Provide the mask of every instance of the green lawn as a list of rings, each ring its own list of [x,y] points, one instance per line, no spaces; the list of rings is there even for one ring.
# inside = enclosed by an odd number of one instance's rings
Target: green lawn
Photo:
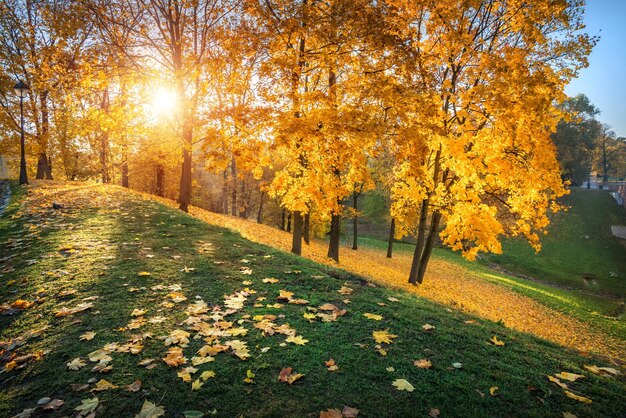
[[[108,199],[83,191],[55,196],[66,208],[57,212],[47,208],[27,215],[18,210],[18,200],[24,198],[16,189],[12,203],[0,220],[0,304],[20,299],[36,303],[18,314],[0,316],[0,340],[7,341],[43,328],[42,333],[13,348],[4,343],[0,377],[0,416],[11,416],[35,405],[43,396],[65,401],[61,408],[44,416],[71,416],[82,400],[98,398],[97,417],[135,416],[146,400],[164,408],[166,417],[182,416],[184,410],[219,416],[315,416],[330,408],[354,407],[365,417],[426,416],[435,407],[443,416],[562,416],[564,411],[583,416],[623,416],[626,399],[626,383],[622,375],[608,378],[585,370],[584,365],[617,367],[601,359],[580,356],[548,342],[507,329],[500,324],[477,319],[408,294],[374,286],[359,278],[246,240],[227,230],[207,225],[180,212],[141,198],[123,195],[120,188]],[[250,356],[245,361],[234,355],[232,345],[214,356],[214,361],[196,366],[192,381],[208,370],[216,373],[197,390],[177,376],[205,344],[216,350],[234,340],[246,343]],[[162,361],[170,347],[165,339],[175,330],[189,331],[189,344],[182,348],[188,363],[174,368]],[[286,323],[308,342],[303,346],[287,342],[285,334],[262,335],[258,315],[269,315],[276,328]],[[564,381],[573,393],[594,400],[590,405],[570,398],[546,376],[568,371],[585,376],[575,382]],[[105,374],[90,371],[97,364],[87,358],[106,346],[112,370]],[[14,354],[21,356],[42,351],[44,359],[24,362],[21,369],[6,370]],[[330,323],[315,315],[333,311],[313,310],[329,303],[347,312]],[[289,367],[305,376],[290,385],[278,381],[280,370]],[[56,318],[60,308],[74,308],[84,302],[94,306],[82,312]],[[386,330],[398,337],[377,346],[371,332]],[[293,299],[307,299],[307,305],[276,300],[281,290],[293,292]],[[84,387],[92,379],[104,379],[118,387],[96,392],[94,383]],[[398,391],[391,383],[404,378],[414,386],[414,392]],[[79,357],[88,365],[72,372],[66,364]],[[204,314],[189,311],[199,301],[205,301],[210,310]],[[412,362],[426,358],[433,364],[431,369],[418,369]],[[139,379],[143,384],[136,393],[123,388]],[[329,371],[323,362],[334,358],[339,370]],[[119,348],[128,344],[142,349],[136,355]],[[134,309],[144,310],[145,323],[132,316]],[[148,369],[137,363],[152,358],[156,367]],[[242,308],[224,295],[241,295]],[[381,321],[364,318],[364,312],[383,316]],[[91,330],[97,334],[84,342],[78,338]],[[226,330],[239,329],[236,336],[218,336]],[[495,336],[506,344],[498,347],[489,341]],[[254,374],[253,383],[244,383],[248,370]],[[436,327],[432,331],[423,330],[425,323]],[[263,282],[272,276],[278,283]],[[492,397],[489,388],[499,387]],[[78,192],[82,199],[69,199]],[[314,314],[309,323],[304,314]]]
[[[611,234],[610,224],[626,225],[626,212],[623,207],[618,206],[613,198],[605,191],[580,189],[572,189],[571,194],[563,199],[563,203],[569,207],[569,211],[557,215],[549,229],[549,235],[542,238],[542,250],[537,255],[527,243],[520,240],[507,240],[503,246],[503,255],[485,255],[485,260],[510,271],[531,276],[543,282],[569,288],[585,290],[595,294],[609,294],[624,298],[626,294],[626,248]],[[586,281],[583,276],[590,278]]]

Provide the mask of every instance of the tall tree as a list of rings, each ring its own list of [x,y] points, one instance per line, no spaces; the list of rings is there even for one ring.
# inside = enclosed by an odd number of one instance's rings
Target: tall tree
[[[555,207],[554,200],[565,193],[550,136],[562,114],[553,104],[564,99],[563,86],[584,65],[594,40],[581,32],[583,4],[566,0],[526,2],[501,2],[493,0],[450,1],[412,3],[389,1],[389,7],[396,7],[405,40],[401,45],[410,58],[400,74],[410,77],[419,93],[421,106],[415,115],[421,120],[413,137],[397,137],[400,150],[393,193],[395,202],[391,212],[403,232],[416,230],[417,242],[408,282],[415,284],[422,282],[436,237],[441,235],[443,242],[472,260],[479,251],[501,252],[500,236],[521,235],[536,249],[540,249],[539,236],[548,224],[547,211]]]

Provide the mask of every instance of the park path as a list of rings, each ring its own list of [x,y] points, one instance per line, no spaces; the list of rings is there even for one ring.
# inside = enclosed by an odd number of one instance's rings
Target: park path
[[[383,250],[361,249],[354,251],[344,245],[340,251],[340,263],[327,259],[327,244],[320,240],[311,240],[311,244],[303,246],[302,256],[323,264],[341,268],[366,277],[378,284],[401,289],[442,304],[493,321],[501,321],[507,327],[539,337],[582,352],[593,352],[626,360],[626,347],[623,340],[607,335],[576,319],[548,307],[528,297],[487,281],[478,274],[443,260],[431,259],[423,285],[414,286],[407,283],[407,273],[410,269],[412,254],[399,252],[390,260]],[[289,251],[291,247],[291,234],[269,226],[226,215],[218,214],[193,206],[189,208],[191,215],[208,223],[233,229],[249,240]],[[176,202],[160,199],[164,203],[177,207]]]

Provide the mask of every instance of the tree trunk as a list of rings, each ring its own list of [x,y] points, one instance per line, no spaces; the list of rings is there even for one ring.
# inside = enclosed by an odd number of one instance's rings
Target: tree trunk
[[[108,152],[109,142],[108,129],[104,129],[101,133],[100,140],[100,167],[102,183],[106,184],[110,182],[110,178],[108,168]],[[106,115],[109,111],[109,97],[108,88],[105,88],[102,94],[101,109]]]
[[[261,224],[262,222],[263,207],[264,201],[265,192],[261,192],[259,202],[259,207],[257,215],[257,223]]]
[[[310,213],[307,213],[304,218],[303,235],[304,241],[308,246],[310,243]]]
[[[608,181],[608,162],[606,146],[607,138],[605,138],[603,143],[602,146],[602,154],[603,174],[603,185],[607,185]]]
[[[411,269],[409,277],[409,283],[413,284],[417,284],[419,266],[423,251],[425,242],[426,229],[426,225],[428,216],[428,211],[429,203],[428,199],[424,199],[422,202],[418,227],[418,234],[416,242],[416,246],[412,262]]]
[[[247,218],[247,214],[246,193],[246,187],[245,178],[244,178],[241,183],[240,203],[238,206],[238,216],[241,218]]]
[[[47,156],[45,152],[39,155],[37,169],[36,179],[52,179],[51,173],[50,160]]]
[[[291,232],[292,214],[290,211],[287,215],[287,225],[286,230],[287,232]]]
[[[232,192],[231,201],[231,216],[237,216],[237,178],[236,163],[234,157],[231,160],[231,171],[232,183],[232,187],[231,194]]]
[[[228,203],[228,197],[229,193],[228,186],[228,174],[227,169],[224,169],[223,174],[223,187],[221,200],[222,200],[221,208],[221,212],[225,214],[228,214],[229,210]]]
[[[437,232],[441,218],[440,212],[434,212],[431,219],[431,225],[422,256],[421,255],[420,263],[417,275],[417,282],[421,284],[423,280],[426,270],[427,265],[429,261]]]
[[[164,169],[162,165],[158,164],[156,167],[156,187],[155,194],[158,196],[163,197],[164,195]]]
[[[129,174],[128,163],[126,159],[124,159],[124,160],[121,167],[121,181],[122,187],[129,188]]]
[[[53,180],[52,173],[51,161],[47,155],[47,151],[49,140],[49,122],[48,99],[48,91],[44,91],[39,95],[40,102],[41,124],[41,128],[39,141],[40,149],[41,149],[37,167],[36,179],[44,179]]]
[[[298,255],[301,255],[302,245],[303,220],[301,212],[295,211],[293,214],[294,223],[293,221],[293,228],[292,245],[291,252]]]
[[[394,239],[395,233],[395,218],[392,218],[390,227],[388,243],[387,254],[387,258],[392,258],[393,248]]]
[[[178,201],[180,210],[188,213],[188,207],[191,203],[192,187],[192,159],[193,137],[193,116],[191,112],[192,108],[191,104],[186,98],[186,93],[182,73],[177,75],[177,88],[179,99],[183,104],[183,109],[182,113],[183,117],[182,126],[183,154],[183,159],[179,192],[179,197]],[[176,62],[180,60],[178,56]]]
[[[327,257],[339,262],[339,254],[340,234],[341,214],[333,214],[331,218],[331,225],[330,232],[329,245]]]
[[[286,230],[286,209],[283,208],[281,214],[281,230],[284,231]]]
[[[353,241],[352,250],[357,250],[358,248],[358,217],[357,213],[358,209],[358,193],[354,192],[356,193],[353,193],[353,207],[355,212],[353,220]]]

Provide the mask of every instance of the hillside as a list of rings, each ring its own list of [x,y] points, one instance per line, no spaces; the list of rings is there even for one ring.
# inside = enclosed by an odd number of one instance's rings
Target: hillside
[[[52,410],[47,416],[60,416],[95,410],[98,416],[133,416],[143,409],[169,416],[212,414],[219,416],[291,416],[339,416],[335,408],[349,416],[397,416],[424,416],[440,412],[442,416],[561,416],[564,411],[580,416],[622,416],[626,385],[616,365],[599,358],[581,356],[556,345],[400,291],[377,286],[354,275],[251,242],[226,229],[211,226],[182,213],[115,187],[51,184],[30,186],[25,195],[15,187],[12,202],[0,220],[0,280],[2,360],[0,416],[8,416],[33,407],[33,416]],[[567,390],[548,380],[563,371],[582,375],[573,382],[559,378]],[[37,408],[37,400],[46,396],[53,400]],[[62,210],[51,210],[52,201],[63,204]],[[605,372],[590,366],[609,366]]]
[[[558,214],[549,228],[549,234],[542,238],[542,249],[537,255],[528,244],[519,240],[510,240],[505,243],[502,255],[487,255],[486,260],[507,270],[531,276],[541,281],[559,286],[587,291],[596,294],[609,294],[623,299],[626,295],[626,248],[611,232],[610,225],[626,225],[626,212],[623,207],[618,206],[609,193],[604,191],[573,188],[570,195],[563,198],[563,204],[568,207],[567,212]]]

